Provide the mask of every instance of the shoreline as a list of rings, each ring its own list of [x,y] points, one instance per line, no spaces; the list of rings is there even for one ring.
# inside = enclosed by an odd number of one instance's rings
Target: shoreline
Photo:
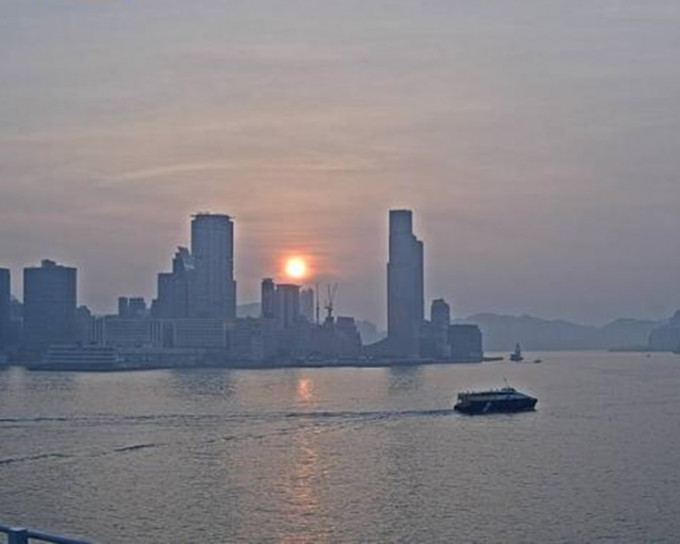
[[[396,360],[392,359],[364,361],[351,360],[302,362],[294,361],[286,362],[278,361],[266,363],[238,362],[227,364],[205,364],[167,365],[160,364],[144,365],[91,365],[83,364],[61,365],[26,364],[13,364],[3,365],[2,368],[18,367],[34,372],[80,372],[95,373],[134,372],[148,370],[220,369],[233,370],[265,370],[288,369],[341,368],[397,368],[433,365],[459,365],[478,364],[503,360],[503,357],[486,357],[482,359],[466,361],[425,359],[421,360]]]

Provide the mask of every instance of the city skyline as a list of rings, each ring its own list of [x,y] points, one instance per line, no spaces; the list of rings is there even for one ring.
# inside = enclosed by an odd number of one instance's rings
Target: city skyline
[[[337,304],[345,311],[385,325],[385,294],[381,286],[386,248],[383,210],[407,207],[418,215],[417,233],[429,242],[425,298],[446,298],[455,317],[485,311],[602,323],[619,316],[654,318],[670,315],[678,305],[679,169],[674,141],[680,125],[677,107],[677,2],[662,0],[644,9],[637,2],[541,4],[511,1],[500,6],[458,3],[367,2],[349,0],[336,6],[295,0],[282,10],[276,3],[144,2],[30,2],[6,0],[3,13],[0,127],[0,265],[16,270],[47,257],[82,269],[80,299],[98,312],[113,311],[118,293],[153,295],[156,273],[169,267],[169,249],[189,238],[182,218],[202,208],[231,214],[239,227],[235,235],[240,300],[257,301],[260,277],[276,274],[281,258],[294,252],[309,255],[319,281],[341,281]],[[14,273],[13,293],[21,293],[20,274]]]
[[[0,449],[0,544],[44,541],[76,544],[408,542],[674,542],[680,532],[677,383],[680,379],[680,0],[507,0],[492,2],[461,0],[0,0],[0,424],[4,447]]]
[[[387,276],[383,279],[384,303],[385,307],[378,309],[378,314],[384,313],[384,320],[379,318],[372,322],[384,327],[386,333],[389,329],[390,283],[390,249],[393,239],[398,239],[400,234],[406,235],[416,243],[419,264],[415,265],[421,271],[417,274],[419,283],[417,300],[407,306],[422,307],[423,312],[418,311],[413,321],[422,321],[425,315],[424,310],[429,301],[441,299],[436,293],[430,295],[422,276],[426,267],[423,256],[423,241],[416,238],[413,232],[413,211],[404,209],[390,209],[386,232],[386,250],[385,261],[387,265]],[[323,275],[314,273],[317,265],[314,261],[314,256],[299,250],[293,250],[286,252],[282,252],[278,258],[275,267],[277,274],[263,273],[258,281],[274,279],[278,282],[287,283],[293,283],[304,289],[314,290],[319,287]],[[156,272],[157,280],[154,284],[154,291],[147,293],[131,293],[123,291],[117,294],[111,301],[106,303],[106,307],[102,312],[99,308],[90,306],[87,300],[82,300],[81,293],[82,287],[80,282],[77,283],[77,294],[78,306],[86,306],[97,315],[115,314],[119,309],[120,297],[137,296],[149,303],[158,301],[158,297],[164,288],[163,277],[171,278],[176,270],[179,262],[184,266],[186,259],[190,259],[193,266],[193,256],[182,244],[176,243],[175,246],[177,250],[170,266],[174,273]],[[223,213],[202,211],[190,214],[191,222],[187,241],[192,248],[195,244],[196,218],[205,218],[211,221],[225,219],[229,224],[229,236],[233,237],[234,226],[231,216]],[[35,267],[35,263],[28,263],[20,268],[24,274],[12,273],[13,268],[0,262],[0,269],[5,269],[10,273],[11,295],[23,303],[23,297],[18,295],[25,289],[25,280],[19,283],[19,279],[24,279],[25,271]],[[235,296],[227,295],[228,299],[236,302],[236,309],[240,306],[247,306],[254,303],[262,303],[261,292],[257,293],[254,297],[243,301],[236,291]],[[235,261],[232,254],[239,251],[233,247],[233,239],[231,238],[228,251],[232,256],[225,270],[234,270]],[[187,299],[184,314],[168,314],[177,317],[184,315],[192,315],[199,318],[200,312],[190,308],[191,304]],[[58,265],[77,269],[79,275],[88,277],[87,269],[68,263]],[[39,259],[39,263],[52,263],[53,255]],[[234,285],[234,290],[239,282],[237,276],[227,276]],[[371,320],[370,316],[359,314],[354,314],[357,318]],[[639,314],[628,316],[614,316],[613,320],[622,317],[640,318]],[[326,281],[331,282],[342,278],[328,276]],[[492,310],[482,309],[479,313],[494,313]],[[224,317],[230,318],[235,317],[229,310]],[[657,319],[666,319],[666,315],[652,316]],[[395,337],[401,336],[404,331],[395,331]],[[402,230],[395,238],[393,230],[399,231]],[[518,313],[508,312],[507,315],[521,315]],[[218,242],[218,246],[223,249],[223,242]],[[460,314],[455,316],[461,318],[471,314],[464,315]],[[405,250],[401,249],[396,251],[396,255]],[[300,267],[305,267],[304,271],[300,272]],[[318,296],[323,299],[323,291]],[[204,317],[209,315],[203,312]],[[673,308],[672,301],[669,306]],[[537,315],[534,317],[547,317]],[[408,264],[407,268],[414,265]],[[407,272],[407,277],[412,273]],[[396,248],[401,244],[395,244]],[[260,290],[260,282],[257,289]],[[16,288],[18,283],[20,290]],[[412,280],[406,279],[407,283]],[[331,285],[326,283],[322,286]],[[396,224],[396,228],[391,225]],[[352,313],[348,311],[344,313]]]

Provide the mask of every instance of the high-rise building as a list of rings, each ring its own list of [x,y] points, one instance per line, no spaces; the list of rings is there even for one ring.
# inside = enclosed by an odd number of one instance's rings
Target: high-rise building
[[[235,319],[236,315],[236,284],[233,273],[234,263],[234,236],[233,223],[228,215],[200,213],[193,216],[191,227],[191,251],[194,267],[193,281],[189,293],[189,317]]]
[[[132,297],[128,299],[128,309],[130,318],[142,318],[147,317],[148,313],[147,305],[145,299],[142,297]]]
[[[172,273],[158,273],[157,298],[152,305],[152,316],[160,318],[187,318],[189,314],[189,295],[193,281],[193,260],[188,249],[184,247],[178,247],[172,262]]]
[[[147,317],[148,313],[146,302],[143,297],[118,297],[118,318],[142,318]]]
[[[389,261],[387,267],[388,299],[388,346],[394,355],[406,357],[419,357],[420,333],[424,319],[424,255],[423,242],[417,239],[412,230],[412,212],[408,210],[389,210]]]
[[[440,298],[432,301],[430,313],[430,322],[425,322],[422,328],[420,344],[421,353],[421,357],[444,360],[450,358],[451,351],[449,341],[448,334],[450,323],[450,306],[444,299]]]
[[[152,347],[157,348],[162,346],[162,331],[163,321],[156,319],[138,319],[115,316],[105,316],[93,319],[93,340],[103,346],[123,348],[144,348]]]
[[[0,352],[9,344],[10,336],[10,332],[11,300],[10,273],[9,269],[0,268]]]
[[[278,284],[276,287],[276,314],[277,324],[280,329],[290,329],[300,320],[300,286],[293,284]]]
[[[129,298],[122,296],[118,298],[118,318],[128,318],[130,313],[129,302]]]
[[[272,319],[276,317],[276,298],[275,291],[276,287],[272,278],[264,278],[261,283],[261,317],[268,319]]]
[[[448,341],[450,348],[450,355],[452,360],[462,362],[481,362],[483,359],[483,347],[482,334],[478,325],[470,324],[461,324],[457,325],[450,325],[448,329]]]
[[[23,342],[26,348],[37,350],[43,350],[51,344],[59,344],[75,342],[77,336],[76,315],[76,306],[77,272],[75,268],[63,266],[49,260],[43,260],[40,267],[30,267],[24,269],[24,281]]]
[[[314,308],[314,304],[315,294],[313,289],[309,288],[305,288],[300,291],[300,315],[310,323],[315,323]]]
[[[437,330],[447,330],[450,324],[450,305],[442,298],[432,300],[431,306],[430,317],[432,327]]]

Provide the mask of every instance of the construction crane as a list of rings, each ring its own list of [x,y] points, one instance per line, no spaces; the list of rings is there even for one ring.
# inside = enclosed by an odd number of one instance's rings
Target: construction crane
[[[332,323],[333,319],[334,301],[337,292],[338,286],[337,282],[332,285],[328,284],[326,285],[327,289],[327,297],[323,308],[327,311],[326,322]]]
[[[315,289],[314,293],[315,297],[315,316],[316,322],[317,326],[320,322],[320,314],[319,293],[319,285],[317,282],[315,285]]]

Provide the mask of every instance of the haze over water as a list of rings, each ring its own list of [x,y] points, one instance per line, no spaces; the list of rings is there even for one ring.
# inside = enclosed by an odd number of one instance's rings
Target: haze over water
[[[294,250],[312,256],[320,280],[340,281],[339,311],[384,321],[384,268],[386,257],[386,210],[395,206],[415,209],[417,234],[426,241],[427,298],[442,296],[453,302],[456,315],[492,311],[599,322],[621,316],[662,318],[677,308],[678,245],[680,190],[678,174],[680,6],[676,0],[460,1],[345,0],[341,2],[165,0],[109,1],[59,0],[0,0],[0,264],[14,268],[15,293],[20,294],[20,268],[47,256],[80,267],[80,302],[108,312],[119,294],[155,295],[155,273],[168,268],[175,244],[187,243],[188,214],[203,209],[234,214],[237,227],[237,275],[242,303],[256,300],[259,279],[276,273],[279,257]]]
[[[674,543],[680,534],[678,447],[680,356],[576,352],[535,354],[544,358],[543,364],[490,363],[383,369],[321,369],[252,371],[196,370],[103,374],[33,373],[17,369],[0,372],[0,480],[0,509],[4,522],[46,528],[107,543],[210,542],[593,542],[597,541]],[[515,386],[540,397],[536,413],[470,417],[449,410],[456,391],[502,385],[504,376]]]

